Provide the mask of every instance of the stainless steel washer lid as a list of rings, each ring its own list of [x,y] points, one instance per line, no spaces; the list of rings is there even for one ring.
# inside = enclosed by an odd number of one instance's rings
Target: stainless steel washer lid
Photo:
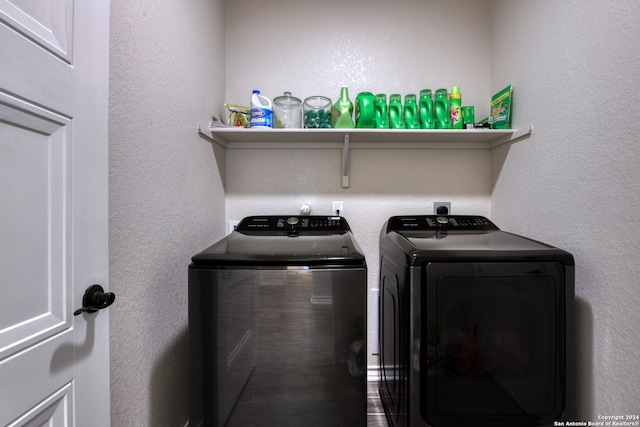
[[[530,251],[556,249],[552,246],[505,232],[499,231],[467,232],[462,231],[451,231],[444,234],[439,234],[435,232],[427,233],[422,233],[418,236],[412,236],[410,232],[403,235],[417,250],[443,250],[456,251],[463,250],[486,251]]]
[[[192,257],[193,266],[230,265],[352,265],[365,265],[365,259],[362,251],[355,240],[345,219],[341,217],[313,216],[298,217],[292,216],[256,216],[243,219],[232,233],[215,244]]]
[[[380,249],[396,255],[401,258],[407,257],[410,264],[415,265],[423,262],[455,258],[472,260],[481,259],[486,261],[511,259],[532,260],[557,260],[569,265],[575,265],[572,255],[561,249],[525,237],[502,231],[486,218],[478,216],[443,216],[429,215],[427,216],[411,216],[393,217],[388,220],[381,236]]]

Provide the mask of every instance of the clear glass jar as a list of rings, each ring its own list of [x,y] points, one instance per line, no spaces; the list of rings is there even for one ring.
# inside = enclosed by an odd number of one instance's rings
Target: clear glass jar
[[[302,101],[298,98],[294,97],[290,92],[284,92],[284,95],[274,99],[273,106],[275,118],[275,128],[302,128],[302,107],[301,109]]]
[[[306,98],[303,105],[304,127],[307,128],[331,128],[331,112],[332,102],[329,98],[322,96],[311,96]]]

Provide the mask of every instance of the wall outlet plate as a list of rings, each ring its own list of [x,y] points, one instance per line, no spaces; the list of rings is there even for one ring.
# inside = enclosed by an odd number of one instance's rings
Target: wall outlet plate
[[[434,215],[450,215],[451,213],[451,202],[434,202]],[[446,212],[443,210],[446,209]]]
[[[332,215],[337,216],[344,216],[344,202],[342,201],[333,201],[332,204]]]

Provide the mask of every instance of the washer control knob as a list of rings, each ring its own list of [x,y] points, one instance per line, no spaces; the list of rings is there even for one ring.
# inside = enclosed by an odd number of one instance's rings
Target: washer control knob
[[[447,217],[442,216],[438,216],[436,219],[436,221],[440,224],[448,224],[449,222],[449,218]]]
[[[287,219],[287,223],[290,225],[294,225],[298,224],[299,220],[299,218],[295,217],[290,217]]]

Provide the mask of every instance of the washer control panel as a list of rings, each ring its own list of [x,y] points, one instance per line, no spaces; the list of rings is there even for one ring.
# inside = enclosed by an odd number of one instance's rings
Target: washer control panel
[[[262,233],[269,234],[269,233],[278,234],[283,232],[289,233],[293,230],[315,232],[330,234],[342,233],[350,230],[348,224],[344,218],[337,216],[252,216],[243,219],[236,228],[236,231],[246,234]]]
[[[419,231],[432,230],[458,230],[462,231],[473,230],[479,231],[498,230],[500,229],[485,217],[479,216],[441,215],[423,215],[421,216],[396,216],[389,219],[387,228],[387,232],[395,231],[399,232],[415,230]]]

